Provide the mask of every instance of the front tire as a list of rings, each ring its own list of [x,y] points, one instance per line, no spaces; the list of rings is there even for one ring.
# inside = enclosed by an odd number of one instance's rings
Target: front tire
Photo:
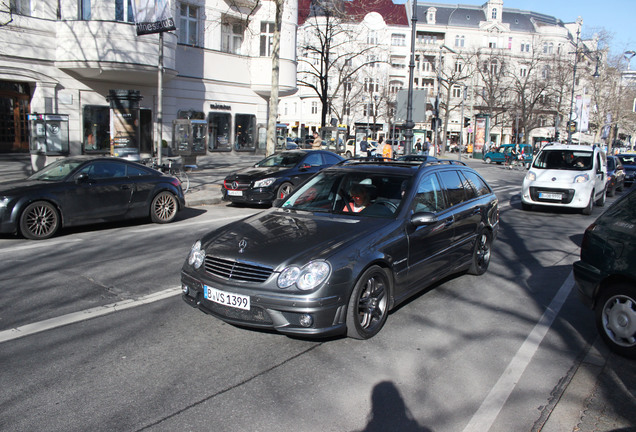
[[[293,186],[292,184],[288,182],[284,182],[278,189],[277,195],[277,199],[283,199],[290,195],[293,190]]]
[[[174,220],[178,211],[178,202],[175,196],[171,193],[167,191],[162,191],[153,198],[150,209],[151,220],[155,223],[168,223]]]
[[[60,224],[60,217],[56,209],[51,203],[44,201],[37,201],[28,205],[22,213],[20,217],[20,221],[19,226],[21,234],[27,239],[40,240],[52,237],[58,229]]]
[[[620,355],[630,358],[636,358],[636,287],[627,283],[619,283],[606,289],[597,301],[595,309],[596,327],[602,338],[612,351]]]
[[[488,268],[491,256],[492,237],[489,231],[483,229],[477,238],[474,247],[471,265],[468,271],[469,274],[478,275],[484,274]]]
[[[388,311],[389,281],[390,279],[387,271],[378,266],[374,265],[367,269],[358,280],[351,295],[348,305],[346,323],[348,336],[355,339],[369,339],[378,333],[386,322]]]
[[[490,164],[492,163],[492,159],[489,157],[488,157],[484,160],[486,164]]]
[[[582,214],[587,215],[591,215],[593,210],[594,202],[594,192],[592,192],[591,196],[590,196],[588,205],[583,209],[582,210]]]

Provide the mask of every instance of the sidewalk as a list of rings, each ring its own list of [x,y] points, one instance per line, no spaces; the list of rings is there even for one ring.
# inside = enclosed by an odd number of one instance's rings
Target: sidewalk
[[[636,432],[636,361],[623,358],[612,354],[598,338],[583,357],[575,360],[567,376],[563,378],[551,401],[545,409],[542,417],[537,422],[531,431],[536,432]],[[213,205],[221,202],[221,186],[226,175],[235,170],[248,167],[261,160],[265,155],[243,154],[214,154],[197,157],[197,168],[189,172],[190,190],[186,195],[187,206]],[[26,178],[31,172],[31,163],[29,154],[0,154],[0,181]],[[477,168],[483,164],[483,160],[461,157],[466,164]],[[450,155],[449,159],[456,159],[458,155]]]

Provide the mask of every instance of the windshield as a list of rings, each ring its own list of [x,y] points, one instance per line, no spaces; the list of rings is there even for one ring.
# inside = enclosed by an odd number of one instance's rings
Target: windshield
[[[294,167],[303,157],[305,153],[282,153],[278,154],[275,154],[263,160],[256,164],[257,167]]]
[[[62,180],[65,178],[80,165],[85,161],[62,159],[46,166],[41,170],[35,173],[28,178],[29,180],[56,181]]]
[[[386,218],[393,218],[402,204],[402,196],[409,184],[409,177],[405,176],[380,174],[364,172],[350,172],[338,171],[336,172],[321,172],[292,194],[282,205],[283,209],[303,210],[307,211],[344,214],[352,214],[356,213],[362,216]]]
[[[549,150],[542,150],[537,156],[533,164],[534,168],[548,169],[571,170],[586,171],[592,169],[593,163],[593,153],[590,151],[563,149],[551,149]]]

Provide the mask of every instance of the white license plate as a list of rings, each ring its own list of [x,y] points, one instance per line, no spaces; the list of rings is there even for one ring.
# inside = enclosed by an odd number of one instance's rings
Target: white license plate
[[[243,295],[230,293],[223,291],[217,289],[206,285],[204,285],[204,296],[207,300],[230,307],[246,310],[250,310],[250,297]]]
[[[562,200],[562,194],[556,193],[548,193],[540,192],[539,194],[539,198],[544,199],[558,200]]]
[[[228,195],[233,196],[243,196],[243,192],[241,191],[231,190],[229,190],[227,191]]]

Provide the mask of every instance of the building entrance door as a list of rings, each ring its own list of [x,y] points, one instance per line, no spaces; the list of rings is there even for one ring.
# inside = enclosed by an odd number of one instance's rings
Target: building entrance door
[[[30,110],[30,91],[28,83],[21,83],[0,81],[0,153],[21,152],[29,152],[29,146],[28,114]]]

